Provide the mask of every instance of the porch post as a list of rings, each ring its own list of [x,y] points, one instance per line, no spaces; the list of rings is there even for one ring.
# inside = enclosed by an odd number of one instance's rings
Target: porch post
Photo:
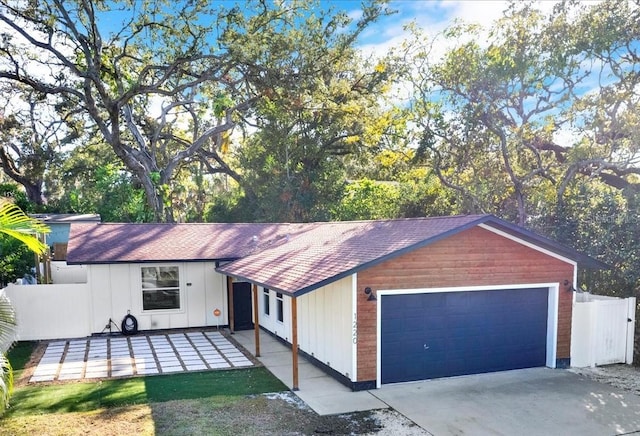
[[[294,295],[291,299],[292,339],[292,355],[293,377],[293,391],[299,390],[299,383],[298,360],[298,351],[297,308],[297,299]]]
[[[255,340],[255,345],[256,349],[255,356],[260,358],[260,347],[259,324],[259,319],[258,296],[258,288],[256,284],[253,284],[253,298],[254,318]]]
[[[227,275],[227,287],[229,299],[228,298],[229,304],[229,326],[231,334],[235,333],[234,307],[233,277]]]

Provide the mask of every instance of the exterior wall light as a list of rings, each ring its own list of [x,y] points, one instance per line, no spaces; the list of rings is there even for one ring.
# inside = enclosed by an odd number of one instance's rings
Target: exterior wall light
[[[364,292],[367,296],[368,295],[367,301],[375,301],[377,300],[375,295],[370,287],[366,287],[364,290]]]
[[[576,291],[573,287],[572,283],[567,279],[565,279],[563,283],[564,286],[566,291],[571,292],[576,292]]]

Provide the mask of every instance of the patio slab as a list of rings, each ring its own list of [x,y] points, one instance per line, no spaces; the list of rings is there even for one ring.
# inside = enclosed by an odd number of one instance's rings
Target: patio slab
[[[37,365],[29,383],[117,377],[127,377],[155,374],[211,370],[238,367],[246,367],[254,365],[234,344],[217,331],[162,334],[152,333],[128,337],[91,337],[86,339],[50,342]]]
[[[315,366],[302,356],[299,356],[299,390],[293,392],[319,415],[329,415],[388,408],[388,405],[367,391],[354,392]],[[292,359],[291,350],[267,333],[261,332],[260,337],[261,357],[255,357],[288,387],[292,389]],[[253,330],[236,331],[232,337],[251,353],[255,352],[255,336]]]

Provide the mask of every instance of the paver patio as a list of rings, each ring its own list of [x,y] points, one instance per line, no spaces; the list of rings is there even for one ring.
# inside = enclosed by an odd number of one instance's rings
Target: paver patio
[[[30,378],[29,382],[41,382],[133,376],[254,366],[253,364],[234,343],[217,331],[191,332],[109,337],[92,337],[83,339],[63,340],[50,342]]]

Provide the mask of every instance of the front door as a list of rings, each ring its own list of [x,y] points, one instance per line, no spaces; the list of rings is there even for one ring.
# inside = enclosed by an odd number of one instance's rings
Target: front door
[[[250,283],[246,282],[233,282],[233,297],[234,325],[234,330],[246,330],[253,329],[254,327],[252,312],[252,287]]]

